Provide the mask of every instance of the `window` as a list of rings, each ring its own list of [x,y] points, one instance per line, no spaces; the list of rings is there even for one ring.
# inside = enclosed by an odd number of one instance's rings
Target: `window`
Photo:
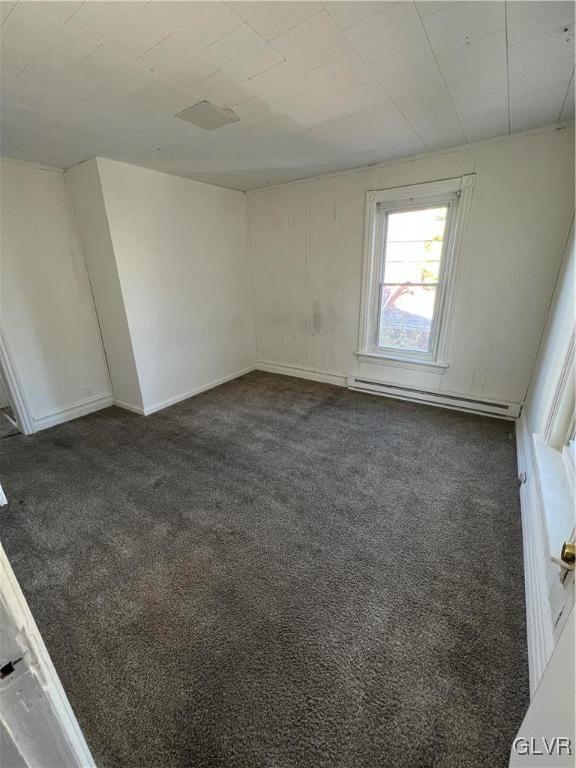
[[[474,182],[474,175],[457,179],[369,193],[367,198],[366,241],[363,293],[363,307],[359,357],[378,362],[426,365],[441,372],[448,366],[444,360],[447,322],[455,273],[455,247],[469,199],[462,200],[463,189],[470,192]]]

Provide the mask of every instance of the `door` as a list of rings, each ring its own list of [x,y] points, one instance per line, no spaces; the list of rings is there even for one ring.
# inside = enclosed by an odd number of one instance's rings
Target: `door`
[[[3,765],[7,768],[44,768],[51,765],[60,768],[95,768],[94,762],[77,721],[4,551],[0,544],[0,747],[3,757]]]
[[[549,662],[534,694],[523,722],[513,743],[510,755],[510,768],[573,768],[575,764],[575,751],[576,747],[575,726],[574,682],[575,676],[575,618],[573,609],[564,626]]]

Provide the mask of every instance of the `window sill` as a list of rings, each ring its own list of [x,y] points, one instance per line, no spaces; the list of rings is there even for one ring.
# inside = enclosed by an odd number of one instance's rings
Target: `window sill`
[[[365,363],[391,366],[402,367],[410,369],[417,369],[422,371],[435,373],[443,375],[450,364],[436,361],[413,358],[409,358],[370,352],[357,352],[356,355],[359,361]]]

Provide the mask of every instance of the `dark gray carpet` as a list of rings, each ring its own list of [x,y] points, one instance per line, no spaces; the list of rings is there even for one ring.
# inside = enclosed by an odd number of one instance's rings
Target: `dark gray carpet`
[[[10,504],[2,513],[4,544],[98,764],[103,768],[217,767],[228,768],[495,768],[508,765],[508,752],[528,702],[520,523],[512,423],[355,393],[331,386],[255,372],[148,418],[112,408],[30,437],[17,437],[0,444],[1,476]]]

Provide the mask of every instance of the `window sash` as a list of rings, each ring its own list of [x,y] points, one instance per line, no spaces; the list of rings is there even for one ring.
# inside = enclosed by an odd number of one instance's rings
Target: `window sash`
[[[453,242],[454,228],[458,203],[458,192],[422,198],[388,203],[378,202],[376,213],[376,250],[378,262],[373,274],[376,282],[372,292],[374,304],[371,309],[372,341],[373,350],[380,354],[409,359],[436,360],[439,346],[445,300],[447,279],[450,268],[450,258]],[[379,345],[382,303],[381,299],[385,273],[388,218],[390,213],[426,210],[435,207],[447,207],[446,220],[437,283],[426,283],[425,286],[435,286],[435,297],[427,351]],[[401,283],[398,285],[409,285],[409,283]]]

